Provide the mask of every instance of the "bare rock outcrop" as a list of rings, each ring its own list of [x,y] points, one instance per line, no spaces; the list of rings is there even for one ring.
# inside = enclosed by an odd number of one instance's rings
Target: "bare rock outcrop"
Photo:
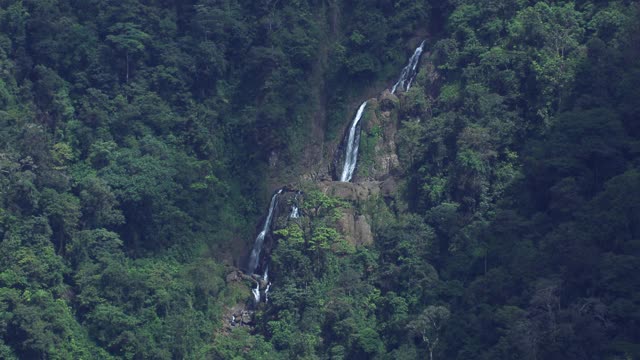
[[[354,230],[355,245],[369,245],[373,243],[373,236],[369,222],[366,216],[362,215],[356,215],[355,219]]]
[[[369,245],[373,243],[373,236],[370,224],[366,216],[361,214],[356,214],[355,209],[351,208],[343,212],[342,216],[338,221],[337,225],[338,229],[344,237],[346,241],[355,246],[364,245]]]
[[[400,166],[397,154],[396,143],[396,136],[398,127],[396,114],[400,98],[386,90],[376,98],[372,98],[368,100],[359,126],[360,136],[357,167],[355,171],[354,182],[360,182],[370,180],[383,180],[396,173]],[[339,177],[345,161],[346,140],[349,128],[347,125],[339,147],[335,151],[329,171],[330,176],[336,181]]]
[[[343,182],[324,181],[318,183],[319,189],[328,195],[334,196],[341,199],[354,202],[364,201],[380,194],[380,181],[367,181],[355,183]]]
[[[389,112],[396,108],[399,104],[399,99],[396,95],[391,93],[389,89],[385,89],[378,99],[379,105],[380,110],[384,112]]]

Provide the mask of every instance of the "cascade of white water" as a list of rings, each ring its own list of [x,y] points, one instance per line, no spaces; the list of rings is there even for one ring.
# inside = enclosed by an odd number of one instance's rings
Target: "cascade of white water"
[[[270,289],[271,285],[271,283],[270,281],[266,287],[264,295],[265,293],[265,303],[268,303],[268,293]]]
[[[360,136],[360,132],[359,123],[362,117],[368,101],[364,101],[359,107],[350,127],[347,142],[344,166],[341,174],[340,181],[345,182],[351,182],[357,164]],[[272,196],[267,217],[265,220],[262,230],[255,239],[254,246],[251,253],[248,269],[250,274],[253,274],[258,266],[259,258],[266,235],[270,231],[278,196],[284,191],[281,189]],[[409,90],[415,78],[420,57],[424,48],[425,41],[423,41],[411,57],[408,64],[402,70],[401,75],[397,83],[392,88],[391,93],[395,93],[399,87],[403,91]],[[262,280],[267,285],[264,291],[265,303],[268,303],[268,295],[272,283],[268,281],[268,267],[266,265]],[[260,290],[260,281],[256,279],[256,287],[251,289],[256,304],[260,302],[261,297]],[[289,217],[294,219],[300,217],[299,209],[297,199],[298,192]],[[235,322],[235,315],[232,321]]]
[[[399,79],[396,83],[392,88],[391,93],[394,94],[398,88],[404,91],[408,91],[417,73],[417,68],[419,60],[424,48],[425,40],[420,45],[414,52],[410,59],[408,64],[402,69],[401,74]]]
[[[360,134],[358,127],[358,125],[368,101],[364,101],[360,106],[354,119],[349,131],[349,136],[347,142],[347,146],[344,165],[340,180],[340,181],[345,182],[351,181],[357,162]]]
[[[267,234],[271,227],[272,217],[273,219],[273,213],[277,203],[277,197],[284,191],[281,189],[273,195],[271,201],[267,217],[263,226],[262,230],[255,239],[254,246],[251,253],[248,268],[250,274],[254,273],[258,265],[260,255],[265,238]]]
[[[252,289],[252,293],[254,297],[255,302],[256,304],[260,302],[260,286],[258,281],[256,281],[256,287]]]
[[[289,217],[293,219],[296,219],[300,217],[299,213],[299,209],[297,205],[294,204],[292,207],[292,210]]]
[[[299,197],[302,193],[301,191],[297,191],[294,198],[294,203],[293,203],[291,212],[289,216],[290,219],[295,219],[300,218],[299,206],[299,202],[298,201]]]

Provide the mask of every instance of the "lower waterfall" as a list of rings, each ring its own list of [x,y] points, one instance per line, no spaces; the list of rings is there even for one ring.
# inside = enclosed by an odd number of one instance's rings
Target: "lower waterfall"
[[[277,203],[277,199],[279,195],[283,192],[283,189],[280,189],[273,195],[270,204],[269,211],[262,230],[258,235],[255,240],[253,248],[250,257],[248,267],[248,273],[253,274],[258,266],[260,254],[261,253],[265,238],[267,234],[271,227],[271,223],[273,218],[273,213]]]

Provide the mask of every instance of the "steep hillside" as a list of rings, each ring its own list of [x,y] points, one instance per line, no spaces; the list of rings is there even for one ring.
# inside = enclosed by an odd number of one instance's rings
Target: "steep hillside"
[[[0,0],[0,359],[639,359],[640,243],[640,5],[634,1],[447,1],[365,0],[237,1],[223,0],[155,1]]]
[[[415,86],[394,96],[387,91],[366,101],[358,126],[346,123],[340,146],[329,156],[331,163],[320,176],[306,178],[295,186],[305,190],[301,202],[301,219],[291,219],[288,212],[276,223],[269,253],[269,303],[258,303],[253,331],[264,336],[283,358],[321,358],[618,359],[639,357],[636,314],[640,284],[635,272],[639,267],[638,238],[638,119],[637,90],[631,86],[639,75],[637,36],[639,8],[635,3],[583,4],[504,4],[482,8],[466,2],[452,7],[442,40],[430,41]],[[353,177],[344,178],[343,167],[349,160],[347,146],[354,126],[360,134],[357,166]]]

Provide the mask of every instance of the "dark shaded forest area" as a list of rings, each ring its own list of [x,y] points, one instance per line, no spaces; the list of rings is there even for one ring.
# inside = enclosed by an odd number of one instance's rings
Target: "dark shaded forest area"
[[[65,0],[0,0],[0,359],[635,359],[640,357],[640,7],[635,1],[553,1],[267,0],[127,0],[118,2]],[[305,157],[319,133],[326,143],[336,142],[349,123],[355,101],[392,84],[418,42],[426,39],[426,48],[414,86],[399,94],[389,116],[397,123],[398,187],[392,197],[374,196],[355,204],[321,192],[314,183],[300,181],[305,194],[301,221],[280,224],[273,233],[277,242],[270,254],[274,287],[267,302],[257,305],[252,326],[226,327],[227,308],[252,300],[248,284],[228,281],[256,231],[274,183],[285,183],[311,165]],[[339,227],[339,218],[348,210],[370,217],[373,242],[365,245],[349,243]],[[371,161],[372,141],[381,134],[376,127],[362,132],[362,162]],[[292,170],[280,175],[270,164],[274,154]]]

